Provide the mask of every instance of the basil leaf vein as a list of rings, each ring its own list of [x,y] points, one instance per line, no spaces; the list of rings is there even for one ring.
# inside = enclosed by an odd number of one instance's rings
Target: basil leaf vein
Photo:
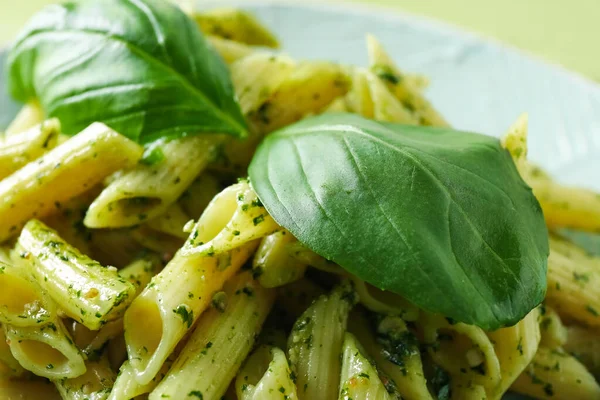
[[[241,136],[246,134],[245,120],[236,99],[227,66],[202,35],[194,21],[173,4],[162,0],[88,0],[48,6],[32,18],[11,49],[7,61],[9,91],[16,100],[26,101],[37,97],[47,114],[60,119],[65,133],[74,135],[94,121],[101,121],[123,134],[144,144],[162,138],[175,138],[190,134],[215,132]]]
[[[509,155],[494,138],[445,128],[417,127],[375,122],[352,114],[330,114],[308,119],[273,133],[264,140],[251,163],[249,172],[252,183],[263,204],[276,221],[314,251],[381,289],[393,291],[426,310],[439,313],[459,321],[491,329],[516,323],[543,300],[545,294],[548,247],[547,231],[540,206],[529,188],[520,177]]]

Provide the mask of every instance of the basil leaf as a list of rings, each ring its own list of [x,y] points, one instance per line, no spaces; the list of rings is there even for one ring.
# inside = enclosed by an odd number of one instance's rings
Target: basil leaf
[[[509,155],[495,138],[443,128],[406,126],[372,121],[350,114],[328,114],[306,120],[278,131],[267,137],[257,151],[249,169],[251,181],[260,199],[274,219],[314,251],[381,289],[393,291],[426,310],[487,329],[493,329],[516,323],[544,299],[548,250],[547,231],[540,206],[529,188],[520,177]]]
[[[24,101],[37,97],[48,115],[60,118],[64,133],[75,134],[94,121],[101,121],[130,138],[145,143],[162,138],[172,138],[202,132],[227,133],[236,136],[244,136],[246,131],[244,119],[234,95],[234,91],[226,65],[205,39],[194,22],[175,5],[165,0],[88,0],[48,6],[31,19],[12,47],[8,57],[9,91],[14,98]]]

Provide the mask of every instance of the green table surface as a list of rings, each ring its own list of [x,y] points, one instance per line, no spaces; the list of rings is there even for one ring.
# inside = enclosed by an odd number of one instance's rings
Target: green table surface
[[[600,37],[600,0],[356,0],[353,2],[378,8],[382,7],[426,16],[453,24],[462,28],[510,44],[549,61],[563,66],[600,82],[600,58],[598,41]],[[12,39],[29,16],[44,5],[54,0],[22,0],[18,1],[0,0],[2,7],[0,14],[0,46],[6,44]],[[325,3],[325,0],[304,0],[303,2]],[[332,3],[352,2],[350,0],[328,0]]]

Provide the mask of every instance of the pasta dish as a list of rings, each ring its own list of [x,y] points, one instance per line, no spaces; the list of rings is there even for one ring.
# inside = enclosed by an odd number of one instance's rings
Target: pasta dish
[[[165,0],[87,0],[49,6],[31,18],[7,53],[7,90],[24,106],[0,137],[0,399],[127,400],[131,399],[352,400],[459,400],[502,399],[509,391],[540,399],[600,399],[600,260],[575,242],[578,233],[600,233],[600,194],[562,185],[527,159],[527,115],[520,116],[501,139],[454,129],[424,96],[428,79],[400,71],[377,38],[367,34],[368,67],[294,59],[282,52],[274,35],[251,15],[239,9],[184,10]]]

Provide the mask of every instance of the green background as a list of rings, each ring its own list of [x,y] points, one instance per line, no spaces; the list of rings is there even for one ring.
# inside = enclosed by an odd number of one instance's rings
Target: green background
[[[600,82],[600,0],[370,0],[354,0],[355,3],[367,4],[376,7],[386,7],[427,16],[447,22],[518,47],[554,63],[560,64]],[[0,45],[5,45],[12,39],[29,16],[45,4],[53,2],[52,0],[0,0],[2,7],[0,14]],[[350,0],[328,0],[332,3],[350,2]],[[324,0],[305,0],[304,2],[324,3]]]

